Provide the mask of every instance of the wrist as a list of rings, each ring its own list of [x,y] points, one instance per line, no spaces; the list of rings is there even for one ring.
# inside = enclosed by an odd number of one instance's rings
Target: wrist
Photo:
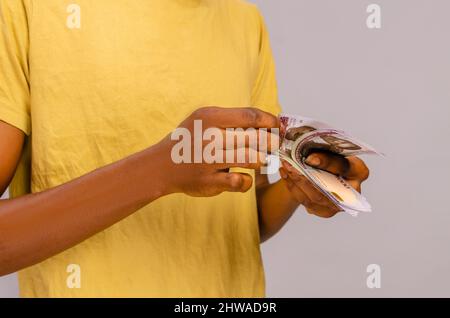
[[[159,190],[161,196],[168,195],[177,192],[173,180],[177,177],[175,169],[175,165],[171,158],[171,150],[164,141],[155,145],[148,149],[148,169],[151,176],[150,183],[157,186]]]
[[[129,171],[131,171],[130,176],[139,186],[140,195],[143,200],[155,200],[163,196],[173,193],[173,191],[169,181],[171,173],[166,158],[167,154],[158,143],[131,157],[129,163],[130,167]]]

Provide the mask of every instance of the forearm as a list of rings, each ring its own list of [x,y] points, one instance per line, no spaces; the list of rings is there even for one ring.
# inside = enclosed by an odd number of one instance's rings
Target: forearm
[[[37,263],[77,244],[123,219],[150,202],[167,193],[166,186],[163,182],[164,178],[162,174],[163,167],[158,166],[158,148],[155,146],[115,163],[102,168],[65,184],[40,193],[26,195],[20,198],[0,201],[0,276],[13,272]]]
[[[261,242],[264,242],[277,233],[285,224],[299,206],[299,202],[292,197],[292,195],[288,189],[285,180],[282,179],[275,183],[265,186],[257,191],[257,196]]]

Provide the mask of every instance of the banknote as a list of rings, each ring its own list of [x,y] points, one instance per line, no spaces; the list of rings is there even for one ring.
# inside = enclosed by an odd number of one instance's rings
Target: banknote
[[[348,182],[341,176],[335,175],[325,171],[311,167],[305,163],[306,158],[312,153],[321,151],[330,152],[346,157],[366,154],[383,155],[371,146],[359,140],[342,130],[337,129],[325,123],[310,118],[286,114],[279,115],[281,125],[280,130],[280,138],[281,142],[279,152],[280,159],[288,162],[311,182],[314,186],[334,203],[338,207],[342,210],[353,216],[357,216],[360,212],[372,212],[371,206],[365,197],[348,184]]]

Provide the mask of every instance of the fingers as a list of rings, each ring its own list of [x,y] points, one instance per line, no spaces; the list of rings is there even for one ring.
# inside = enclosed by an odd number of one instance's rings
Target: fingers
[[[334,216],[338,213],[340,212],[339,209],[331,207],[326,207],[315,204],[311,204],[305,207],[308,213],[311,214],[324,218],[330,218]]]
[[[303,193],[307,196],[310,201],[320,204],[325,205],[332,203],[329,199],[314,186],[306,177],[302,175],[293,167],[288,163],[283,161],[283,166],[286,170],[288,174],[288,179],[292,181],[295,185],[297,187],[301,189]]]
[[[238,130],[221,130],[223,134],[223,149],[227,149],[250,148],[264,152],[272,153],[279,149],[279,135],[269,132],[263,130],[249,129],[246,130],[240,129]],[[209,140],[209,138],[204,138]]]
[[[205,126],[209,127],[232,128],[251,128],[249,127],[258,128],[279,128],[279,122],[277,118],[271,114],[253,107],[241,108],[232,108],[210,107],[205,107],[197,110],[191,115],[195,118],[203,120]]]
[[[362,181],[355,179],[350,179],[346,181],[348,182],[347,183],[357,191],[360,193],[361,193],[361,185]]]
[[[253,181],[252,177],[249,175],[241,173],[236,173],[218,172],[213,176],[212,185],[218,187],[221,192],[227,191],[228,192],[246,192],[251,188]]]
[[[319,169],[324,170],[336,175],[345,176],[349,170],[350,165],[348,161],[345,157],[333,153],[323,152],[317,152],[310,154],[307,158],[305,162],[312,167]]]
[[[296,181],[296,186],[300,188],[305,193],[308,198],[310,202],[318,204],[327,206],[329,205],[333,205],[331,201],[321,192],[305,177],[304,176],[300,176],[300,181]]]
[[[250,148],[240,148],[236,150],[232,149],[223,151],[224,161],[225,162],[221,163],[215,164],[215,168],[220,169],[224,169],[238,167],[242,168],[259,170],[263,166],[267,165],[267,153],[263,152],[260,152]]]
[[[364,161],[359,158],[355,156],[351,156],[353,157],[347,157],[347,159],[350,165],[349,169],[345,177],[348,179],[351,179],[363,181],[367,180],[369,177],[370,172],[367,166],[364,162]]]
[[[282,166],[279,170],[280,175],[282,179],[287,179],[288,177],[288,172],[285,170],[287,169]]]
[[[369,170],[363,160],[355,156],[349,157],[345,157],[336,154],[323,152],[317,152],[308,156],[307,160],[305,162],[312,167],[327,171],[336,175],[342,176],[349,180],[353,179],[356,180],[365,181],[369,176]]]
[[[287,162],[283,161],[283,166],[280,170],[280,174],[285,181],[287,182],[288,188],[295,197],[301,198],[300,202],[307,208],[309,209],[309,212],[314,211],[313,214],[323,217],[331,217],[341,210],[328,198],[313,185],[306,177],[302,175],[293,167]]]
[[[288,178],[284,179],[284,180],[288,189],[294,197],[297,202],[301,204],[306,204],[308,201],[309,203],[309,199],[305,193],[300,188],[295,185],[293,181]]]

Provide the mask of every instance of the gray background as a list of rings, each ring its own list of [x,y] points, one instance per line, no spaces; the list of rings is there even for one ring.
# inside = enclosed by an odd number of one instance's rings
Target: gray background
[[[450,136],[450,44],[448,40],[450,27],[450,0],[383,0],[375,1],[353,0],[255,0],[265,17],[270,33],[277,66],[280,99],[285,111],[322,119],[347,130],[388,154],[385,158],[365,158],[373,174],[363,189],[372,204],[375,212],[357,218],[341,215],[331,219],[320,219],[307,214],[300,208],[284,229],[262,247],[266,271],[268,296],[277,297],[418,297],[450,297],[450,211],[448,203],[450,150],[445,136]],[[366,27],[366,8],[371,2],[382,6],[382,29],[371,30]],[[366,266],[373,263],[381,265],[381,289],[368,289],[366,285]],[[15,275],[0,279],[0,297],[18,295]]]

